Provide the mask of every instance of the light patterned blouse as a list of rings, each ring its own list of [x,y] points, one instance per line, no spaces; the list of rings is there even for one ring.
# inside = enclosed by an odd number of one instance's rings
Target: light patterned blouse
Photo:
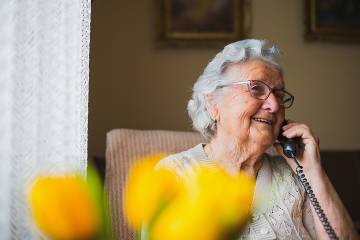
[[[254,201],[263,204],[254,204],[257,206],[253,214],[251,222],[239,237],[239,239],[248,239],[255,240],[262,239],[266,240],[275,239],[283,240],[302,239],[316,239],[315,234],[314,223],[309,201],[305,194],[301,185],[292,171],[282,157],[274,155],[264,154],[262,166],[257,175],[254,197]],[[187,171],[193,171],[200,165],[214,166],[216,164],[208,159],[204,151],[202,143],[188,150],[169,156],[158,163],[157,168],[163,167],[175,171],[179,177],[185,177]],[[266,201],[261,201],[261,199],[266,199]]]

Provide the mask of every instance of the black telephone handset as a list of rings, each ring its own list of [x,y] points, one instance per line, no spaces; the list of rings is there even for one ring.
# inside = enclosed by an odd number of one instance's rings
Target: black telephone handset
[[[303,186],[307,195],[308,195],[309,199],[315,210],[326,232],[331,240],[337,240],[338,238],[334,230],[330,224],[314,193],[312,189],[303,172],[303,167],[299,163],[297,159],[300,143],[298,138],[289,139],[282,135],[283,130],[282,129],[283,126],[288,124],[288,120],[284,120],[281,127],[279,136],[277,140],[278,140],[283,149],[283,152],[285,156],[294,160],[297,166],[296,169],[296,173],[300,182]]]
[[[278,138],[278,140],[283,149],[283,154],[289,158],[293,158],[297,156],[299,147],[298,148],[299,144],[298,139],[289,139],[282,135],[283,132],[282,127],[288,124],[288,120],[284,120],[282,124]]]

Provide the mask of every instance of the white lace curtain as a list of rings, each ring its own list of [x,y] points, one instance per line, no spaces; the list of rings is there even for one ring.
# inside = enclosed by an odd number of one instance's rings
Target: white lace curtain
[[[84,173],[86,168],[87,150],[88,81],[89,65],[90,0],[0,0],[0,192],[0,239],[39,239],[30,222],[26,200],[26,186],[37,174],[45,171],[49,173],[58,173],[75,170]]]

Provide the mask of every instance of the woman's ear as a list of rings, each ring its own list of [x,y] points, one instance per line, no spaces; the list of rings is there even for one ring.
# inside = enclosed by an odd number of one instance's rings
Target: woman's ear
[[[205,99],[206,101],[206,108],[208,113],[212,119],[216,122],[218,122],[219,118],[219,113],[218,109],[217,102],[213,93],[211,93],[207,95]]]

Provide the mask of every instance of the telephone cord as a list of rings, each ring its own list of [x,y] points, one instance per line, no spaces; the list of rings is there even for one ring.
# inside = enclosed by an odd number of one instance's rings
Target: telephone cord
[[[305,176],[303,169],[303,168],[299,163],[295,156],[292,153],[292,157],[295,161],[297,166],[296,169],[297,176],[304,188],[306,193],[307,194],[314,209],[319,218],[319,219],[323,226],[326,232],[331,240],[338,240],[338,238],[334,230],[330,224],[326,215],[320,205],[308,181]]]

